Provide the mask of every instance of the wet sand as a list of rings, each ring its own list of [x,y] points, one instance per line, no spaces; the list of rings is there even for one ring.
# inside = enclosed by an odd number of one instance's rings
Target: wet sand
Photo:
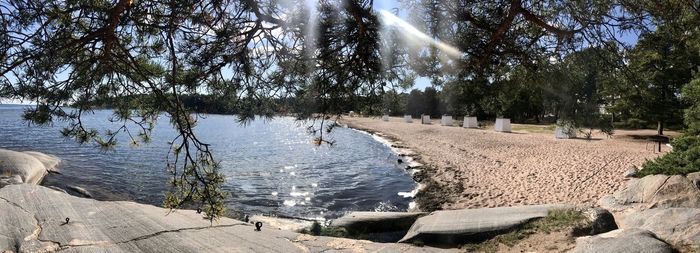
[[[617,130],[612,140],[599,133],[595,133],[592,140],[578,139],[555,139],[552,130],[543,126],[514,124],[512,133],[494,132],[492,126],[476,129],[467,129],[457,126],[439,126],[439,120],[433,119],[433,125],[424,125],[414,118],[414,123],[404,123],[402,118],[390,118],[389,123],[376,118],[356,118],[344,117],[341,122],[351,127],[372,132],[379,132],[390,138],[398,141],[419,154],[416,158],[427,166],[421,174],[414,176],[428,187],[416,196],[422,210],[509,206],[529,204],[566,203],[581,205],[593,205],[599,198],[620,188],[626,180],[622,174],[632,166],[640,166],[646,160],[659,156],[654,143],[642,138],[656,134],[654,130]],[[662,153],[669,151],[669,147],[662,145]],[[667,131],[671,136],[676,133]]]

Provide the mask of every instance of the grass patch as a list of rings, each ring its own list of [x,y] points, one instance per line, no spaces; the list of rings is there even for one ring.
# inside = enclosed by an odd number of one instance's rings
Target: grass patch
[[[546,125],[524,124],[512,124],[512,130],[515,131],[524,131],[532,133],[553,133],[557,125],[553,124]]]
[[[544,233],[548,234],[554,232],[569,229],[578,230],[590,226],[590,222],[580,211],[573,209],[558,209],[549,211],[548,215],[543,218],[526,223],[512,230],[507,233],[498,235],[485,241],[478,243],[465,244],[462,248],[470,252],[496,252],[500,244],[510,247],[516,246],[519,242],[533,234]]]

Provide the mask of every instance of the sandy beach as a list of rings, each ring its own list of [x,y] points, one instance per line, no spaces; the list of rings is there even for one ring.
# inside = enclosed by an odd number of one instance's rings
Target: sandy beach
[[[495,132],[492,126],[476,129],[467,129],[457,126],[439,126],[439,120],[434,119],[432,125],[424,125],[414,118],[414,123],[404,123],[402,118],[392,118],[387,122],[374,118],[343,117],[342,123],[354,128],[381,133],[402,143],[419,154],[418,159],[428,167],[425,172],[432,184],[428,194],[418,195],[418,201],[422,209],[448,209],[508,206],[528,204],[567,203],[581,205],[592,205],[602,196],[612,193],[622,186],[627,179],[622,174],[632,166],[640,166],[646,160],[659,156],[654,143],[643,138],[655,135],[655,130],[616,130],[614,137],[610,139],[597,132],[592,140],[576,139],[555,139],[552,131],[544,126],[514,124],[512,133]],[[669,151],[669,147],[662,145],[662,153]],[[678,134],[668,131],[667,135]],[[432,203],[437,206],[425,207]]]

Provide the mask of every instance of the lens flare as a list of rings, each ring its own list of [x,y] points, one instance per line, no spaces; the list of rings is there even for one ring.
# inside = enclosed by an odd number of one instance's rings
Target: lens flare
[[[410,42],[419,42],[432,45],[434,46],[449,56],[453,58],[460,58],[465,54],[455,47],[431,37],[424,33],[419,30],[412,25],[400,18],[389,12],[385,10],[379,10],[379,12],[385,25],[399,28],[402,32],[402,35]]]

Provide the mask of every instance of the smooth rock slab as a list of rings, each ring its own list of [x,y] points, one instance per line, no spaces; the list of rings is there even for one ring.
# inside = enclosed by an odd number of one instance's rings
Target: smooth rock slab
[[[571,208],[571,206],[565,205],[533,205],[527,206],[487,208],[437,211],[417,219],[406,235],[399,242],[405,242],[421,236],[431,237],[441,241],[451,241],[455,238],[483,233],[496,232],[510,229],[533,219],[545,217],[550,210],[559,209]]]
[[[420,248],[407,245],[325,237],[317,237],[264,227],[257,233],[252,225],[226,218],[211,223],[193,210],[169,210],[153,206],[121,201],[100,201],[76,197],[41,186],[21,184],[6,186],[0,190],[0,251],[43,252],[59,251],[64,252],[322,252],[457,252],[453,250],[445,250],[427,247]],[[70,218],[69,223],[65,222],[65,218]]]
[[[33,184],[39,184],[49,171],[55,171],[56,168],[60,161],[57,157],[37,152],[31,151],[20,152],[4,149],[0,149],[0,188],[6,185],[26,183]]]
[[[621,227],[626,228],[636,227],[648,230],[652,232],[665,241],[670,243],[679,249],[688,248],[700,253],[700,209],[696,208],[656,208],[643,211],[630,213],[624,216],[621,223]]]
[[[576,247],[569,253],[597,253],[601,252],[612,253],[669,253],[674,252],[670,246],[664,242],[656,238],[652,232],[641,229],[631,228],[633,229],[621,229],[615,230],[602,234],[577,238],[576,243]]]

